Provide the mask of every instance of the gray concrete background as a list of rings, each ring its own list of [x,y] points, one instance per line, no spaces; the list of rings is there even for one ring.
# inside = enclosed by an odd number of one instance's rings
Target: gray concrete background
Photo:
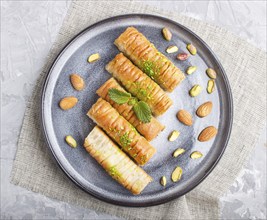
[[[1,1],[1,123],[1,219],[116,219],[113,217],[90,210],[78,207],[59,201],[50,199],[42,195],[31,192],[9,183],[11,170],[17,147],[17,141],[22,122],[27,100],[31,93],[36,80],[51,46],[54,41],[69,6],[71,2],[63,0],[64,1]],[[166,10],[173,11],[221,26],[235,33],[257,47],[266,49],[266,1],[146,1],[142,2]],[[230,189],[221,199],[221,215],[223,219],[266,219],[266,127],[255,149],[244,168]]]

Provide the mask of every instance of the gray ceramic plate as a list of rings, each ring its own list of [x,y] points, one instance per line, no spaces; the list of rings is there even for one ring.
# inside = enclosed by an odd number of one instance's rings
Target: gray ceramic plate
[[[232,120],[232,99],[228,81],[225,72],[215,55],[205,43],[191,31],[179,24],[165,18],[149,15],[134,14],[115,17],[102,21],[89,27],[74,38],[58,56],[50,70],[44,86],[42,100],[42,125],[47,143],[59,165],[69,177],[73,181],[85,191],[98,198],[111,203],[126,206],[149,206],[164,203],[185,194],[199,184],[212,170],[223,153],[230,135]],[[141,195],[134,196],[112,179],[83,148],[83,143],[85,138],[95,125],[92,120],[87,117],[86,113],[98,97],[94,92],[111,76],[104,69],[105,65],[119,52],[112,42],[129,26],[134,26],[146,36],[158,49],[169,57],[175,64],[184,71],[188,66],[193,65],[198,67],[197,71],[185,79],[170,95],[175,104],[162,116],[158,118],[167,128],[151,143],[157,148],[157,153],[143,169],[153,177],[154,181],[147,186]],[[179,52],[186,51],[187,42],[192,42],[198,50],[198,54],[182,62],[175,59],[176,54],[166,54],[165,50],[168,45],[175,45],[179,46]],[[197,142],[197,136],[202,129],[210,125],[218,127],[218,134],[215,139],[203,143]],[[182,125],[176,118],[176,114],[179,109],[186,109],[192,113],[195,125],[189,127]],[[205,73],[208,66],[217,70],[216,89],[212,94],[207,94],[206,89],[208,78]],[[82,92],[75,91],[70,84],[69,77],[70,73],[78,73],[85,79],[86,87]],[[79,101],[76,107],[67,111],[62,111],[58,105],[61,97],[75,95]],[[195,114],[196,108],[205,101],[212,101],[214,106],[211,114],[204,118],[198,118]],[[183,175],[179,183],[173,183],[170,178],[171,173],[178,164],[184,170]],[[188,91],[195,84],[200,84],[203,88],[202,92],[197,98],[192,98],[188,95]],[[172,41],[168,42],[162,38],[161,31],[162,27],[168,27],[173,33]],[[80,145],[74,149],[68,146],[63,139],[67,135],[72,135]],[[181,131],[180,137],[174,142],[168,142],[167,138],[172,129]],[[87,61],[89,55],[97,52],[101,54],[101,60],[90,65]],[[193,160],[189,158],[190,153],[195,150],[201,151],[205,156],[201,159]],[[177,158],[172,158],[172,152],[179,147],[186,149],[186,153]],[[167,184],[164,188],[159,184],[159,180],[164,174],[167,178]]]

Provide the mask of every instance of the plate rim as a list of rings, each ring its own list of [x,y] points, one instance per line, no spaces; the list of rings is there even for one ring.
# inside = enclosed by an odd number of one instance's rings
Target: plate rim
[[[49,152],[53,155],[53,160],[56,161],[56,164],[74,184],[87,193],[95,198],[107,203],[127,207],[148,207],[163,204],[169,202],[182,196],[193,190],[195,188],[211,173],[218,163],[224,153],[229,141],[231,135],[233,122],[233,98],[231,89],[230,84],[225,71],[220,61],[216,55],[213,51],[204,40],[203,40],[196,34],[188,28],[181,24],[175,21],[165,17],[152,14],[138,13],[130,13],[111,17],[101,20],[87,27],[81,31],[69,40],[57,54],[48,70],[43,83],[41,93],[41,106],[40,110],[41,130],[44,137],[45,142],[50,150]],[[226,138],[224,144],[221,145],[221,149],[218,156],[210,166],[206,170],[205,174],[197,181],[191,185],[191,187],[184,192],[180,194],[173,195],[159,201],[153,202],[142,202],[138,203],[124,202],[117,201],[116,199],[110,199],[95,193],[91,191],[90,192],[77,181],[65,168],[63,164],[61,164],[50,142],[46,128],[45,124],[44,101],[45,93],[49,79],[52,73],[54,67],[64,52],[78,37],[93,28],[114,19],[118,19],[131,18],[131,17],[154,18],[160,19],[173,24],[183,29],[192,35],[205,46],[208,51],[213,57],[217,64],[219,68],[225,83],[226,91],[228,101],[229,108],[227,109],[229,114],[228,128]]]

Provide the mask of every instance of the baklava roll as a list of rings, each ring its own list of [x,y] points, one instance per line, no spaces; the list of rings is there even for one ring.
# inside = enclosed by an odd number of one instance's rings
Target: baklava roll
[[[142,135],[149,141],[153,140],[165,127],[159,122],[156,118],[152,117],[150,122],[148,123],[144,123],[139,120],[133,110],[133,106],[128,104],[129,103],[122,104],[118,104],[112,100],[110,99],[109,94],[108,95],[109,90],[114,88],[120,91],[126,92],[113,77],[112,77],[101,86],[96,92],[101,98],[109,102],[118,112],[120,114],[136,128],[138,132]]]
[[[130,191],[135,195],[140,194],[145,187],[153,180],[143,169],[138,166],[131,160],[129,158],[124,152],[119,149],[117,145],[113,143],[110,139],[100,128],[96,126],[89,134],[85,139],[84,146],[86,150],[106,171],[109,175],[124,187]]]
[[[173,64],[168,58],[158,51],[152,43],[141,33],[137,29],[133,27],[128,27],[114,42],[118,49],[131,59],[134,64],[136,65],[144,72],[156,82],[165,90],[171,92],[185,77],[182,71]]]
[[[107,102],[100,97],[95,104],[91,108],[88,112],[87,115],[98,125],[113,139],[120,145],[125,152],[137,162],[137,164],[142,165],[146,164],[153,155],[155,154],[156,150],[153,146],[151,146],[147,140],[137,132],[137,130],[123,117]]]
[[[148,104],[151,109],[152,113],[156,116],[160,115],[166,112],[168,108],[172,105],[172,101],[165,92],[161,89],[159,85],[146,75],[127,58],[121,53],[120,53],[111,61],[106,65],[106,70],[113,75],[113,77],[120,81],[123,86],[132,94],[140,100],[144,101]]]

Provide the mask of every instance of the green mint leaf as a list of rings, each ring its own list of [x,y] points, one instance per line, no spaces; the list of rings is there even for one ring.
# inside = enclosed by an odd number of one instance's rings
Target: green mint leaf
[[[134,105],[133,109],[135,113],[139,120],[145,123],[149,123],[151,119],[152,115],[151,110],[147,103],[143,101],[139,101],[138,103]]]
[[[131,94],[126,92],[124,92],[114,88],[110,89],[109,88],[108,94],[111,100],[112,100],[118,104],[123,104],[129,101],[131,97]]]

